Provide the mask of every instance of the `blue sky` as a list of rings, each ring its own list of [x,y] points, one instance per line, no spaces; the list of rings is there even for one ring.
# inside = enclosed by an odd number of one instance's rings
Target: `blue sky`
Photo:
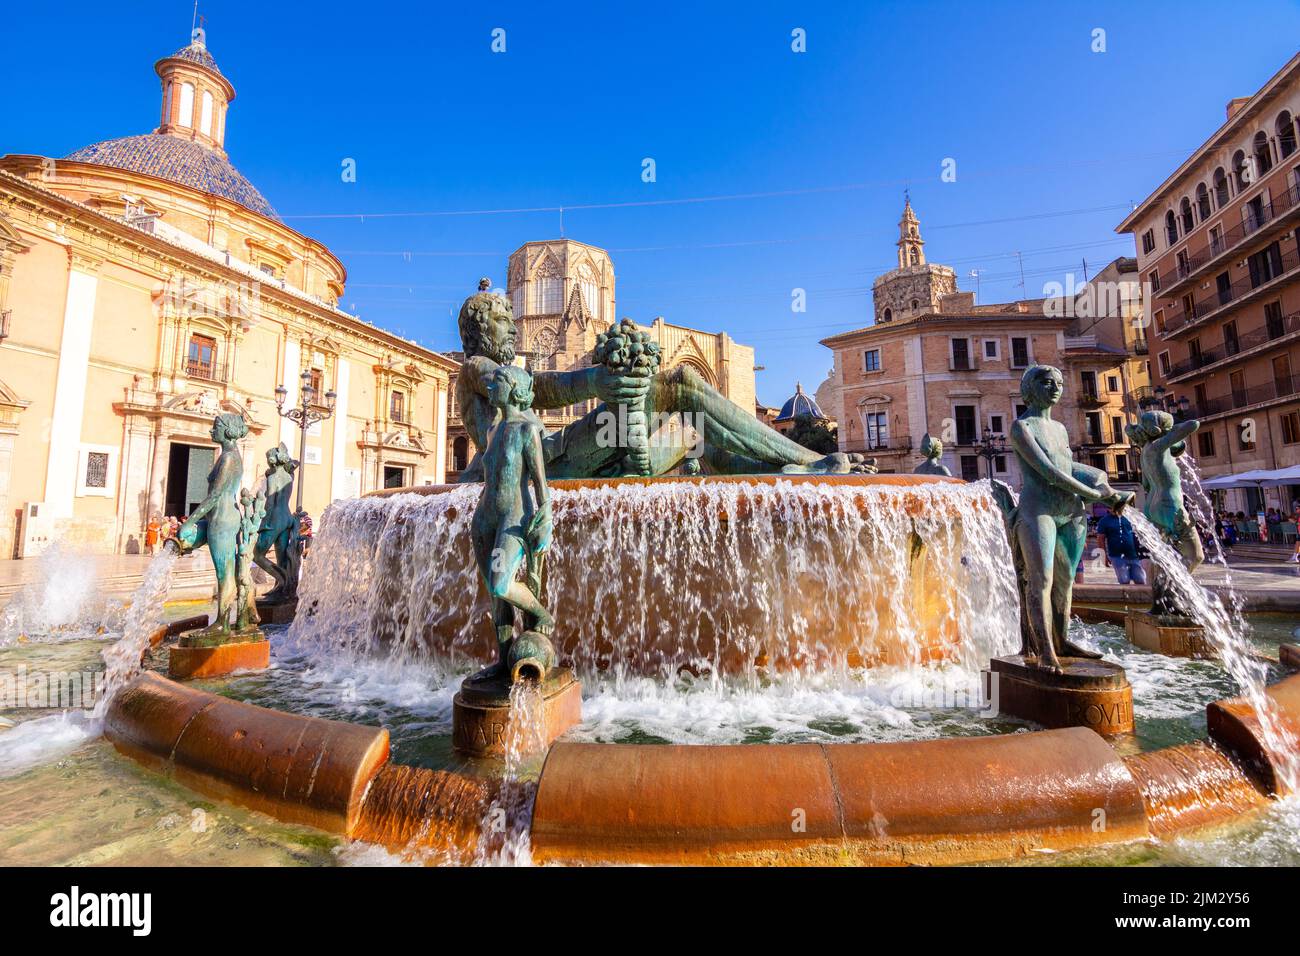
[[[607,248],[614,256],[619,314],[726,331],[757,350],[759,400],[779,405],[799,380],[815,387],[831,364],[820,337],[869,323],[871,279],[892,266],[903,188],[909,187],[932,261],[952,264],[968,290],[979,268],[981,302],[1041,294],[1043,284],[1132,253],[1132,242],[1113,233],[1115,223],[1221,122],[1228,98],[1252,93],[1296,51],[1300,12],[1295,2],[1226,7],[1221,3],[468,3],[319,2],[311,5],[202,0],[210,50],[237,90],[225,143],[232,159],[292,226],[329,244],[350,270],[346,309],[436,349],[457,348],[452,310],[484,274],[504,285],[505,257],[522,242],[559,235],[558,212],[385,217],[380,214],[658,202],[662,204],[565,211],[564,235]],[[99,139],[148,131],[156,124],[160,96],[152,63],[188,42],[190,2],[69,3],[9,5],[0,37],[0,72],[10,93],[0,114],[0,151],[60,156]],[[690,203],[661,201],[793,191],[795,195]],[[793,288],[807,290],[807,312],[791,312]],[[794,28],[806,30],[807,53],[790,50]],[[492,30],[506,30],[506,53],[491,52]],[[342,182],[343,159],[356,159],[357,182]],[[642,160],[655,159],[657,182],[642,182]],[[942,163],[956,160],[956,182],[941,182]],[[1091,52],[1096,28],[1105,30],[1105,53]]]

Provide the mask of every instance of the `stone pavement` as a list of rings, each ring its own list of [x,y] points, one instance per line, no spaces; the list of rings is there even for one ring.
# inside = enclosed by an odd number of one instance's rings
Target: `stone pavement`
[[[93,563],[95,576],[100,591],[105,594],[126,596],[133,592],[143,579],[144,570],[153,558],[146,556],[110,555],[76,555],[73,560]],[[174,571],[168,598],[173,601],[211,598],[215,592],[215,575],[206,551],[180,557]],[[35,580],[43,572],[40,560],[0,560],[0,608],[4,607],[23,586]]]
[[[1218,590],[1224,587],[1230,577],[1233,588],[1245,598],[1245,609],[1255,611],[1294,611],[1300,613],[1300,565],[1280,560],[1272,560],[1253,557],[1230,557],[1228,569],[1220,565],[1203,565],[1195,574],[1196,580],[1207,588]],[[1113,570],[1090,558],[1085,563],[1084,584],[1075,584],[1075,600],[1081,602],[1140,604],[1151,600],[1149,587],[1118,586]]]

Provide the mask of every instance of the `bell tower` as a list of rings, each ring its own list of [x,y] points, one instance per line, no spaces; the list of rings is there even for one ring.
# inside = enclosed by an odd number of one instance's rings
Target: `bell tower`
[[[897,243],[898,251],[898,265],[900,269],[925,264],[924,243],[920,235],[919,222],[910,204],[910,198],[905,191],[905,207],[899,223],[900,237]]]
[[[897,244],[898,267],[876,278],[873,284],[873,304],[875,321],[879,323],[906,320],[939,311],[941,300],[958,291],[954,270],[947,266],[927,263],[919,221],[910,203],[910,196],[905,192],[905,206],[899,222],[899,237]]]

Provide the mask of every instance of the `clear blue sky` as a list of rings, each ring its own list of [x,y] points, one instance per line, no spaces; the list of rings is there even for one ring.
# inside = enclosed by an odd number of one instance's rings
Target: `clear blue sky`
[[[982,269],[981,302],[1041,294],[1044,283],[1133,251],[1113,230],[1129,202],[1140,199],[1220,122],[1228,98],[1252,93],[1296,51],[1300,14],[1295,3],[840,3],[343,3],[287,4],[202,0],[210,49],[237,90],[226,144],[232,160],[294,227],[329,244],[349,267],[346,309],[436,349],[457,348],[452,310],[483,274],[504,285],[506,255],[523,242],[559,235],[559,216],[553,212],[378,219],[374,214],[635,202],[855,186],[783,197],[567,211],[565,235],[609,249],[616,261],[618,313],[724,331],[757,349],[759,399],[780,404],[798,379],[815,387],[831,364],[818,338],[869,323],[871,280],[892,265],[903,187],[910,186],[931,261],[953,264],[967,289],[970,269]],[[160,103],[152,62],[187,43],[192,7],[186,2],[10,4],[0,34],[0,75],[9,94],[0,115],[0,151],[60,156],[93,141],[153,129]],[[791,289],[807,289],[807,312],[791,313]],[[807,53],[791,52],[791,29],[806,29]],[[491,53],[491,30],[506,29],[506,53]],[[945,158],[956,159],[957,182],[940,182]],[[356,159],[357,182],[342,182],[341,162]],[[645,157],[656,160],[657,183],[640,179]],[[1094,28],[1105,29],[1106,53],[1090,51]],[[1020,287],[1016,249],[1024,252],[1025,288]],[[368,212],[372,218],[298,218]]]

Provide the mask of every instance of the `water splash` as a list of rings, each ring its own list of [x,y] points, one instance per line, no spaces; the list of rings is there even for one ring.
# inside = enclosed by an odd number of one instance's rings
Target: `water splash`
[[[141,670],[143,657],[149,646],[149,639],[159,623],[177,557],[168,549],[154,557],[146,569],[141,583],[132,596],[120,638],[101,651],[105,666],[105,675],[100,696],[91,710],[68,710],[23,722],[0,737],[0,776],[11,776],[63,756],[102,733],[104,715],[114,695]]]
[[[985,482],[863,485],[824,480],[753,483],[703,480],[638,483],[611,482],[579,488],[555,484],[556,542],[547,559],[546,601],[556,610],[556,646],[586,680],[600,673],[618,683],[647,676],[669,683],[683,673],[761,688],[772,673],[822,675],[882,664],[908,667],[945,659],[975,673],[993,655],[1014,651],[1018,639],[1017,596],[1002,519]],[[340,501],[329,507],[306,562],[293,638],[352,656],[370,654],[407,662],[485,661],[489,650],[488,609],[470,551],[469,525],[481,488],[471,485],[441,493]]]
[[[93,557],[75,552],[60,542],[55,542],[37,559],[35,577],[20,589],[0,613],[0,648],[22,641],[40,641],[83,638],[94,635],[104,623],[106,604],[99,590],[96,561]]]
[[[1300,776],[1296,755],[1300,749],[1294,735],[1281,719],[1275,703],[1266,693],[1267,664],[1254,653],[1242,620],[1220,597],[1197,584],[1176,550],[1166,542],[1158,528],[1141,513],[1134,511],[1129,517],[1139,541],[1165,576],[1178,604],[1203,630],[1207,640],[1258,718],[1264,747],[1272,757],[1286,786],[1294,791]]]
[[[147,566],[142,579],[132,596],[127,612],[122,637],[102,652],[106,668],[103,694],[93,711],[95,719],[102,719],[115,694],[142,669],[143,658],[150,646],[150,639],[162,618],[164,605],[178,556],[171,548],[164,548]]]

